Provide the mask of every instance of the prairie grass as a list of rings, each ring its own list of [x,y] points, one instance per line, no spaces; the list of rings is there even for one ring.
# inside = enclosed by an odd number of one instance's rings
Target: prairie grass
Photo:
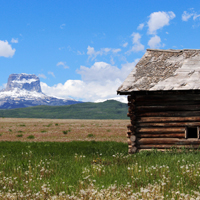
[[[175,151],[169,152],[143,152],[132,155],[127,155],[127,145],[123,143],[111,142],[93,142],[71,142],[67,143],[45,142],[23,142],[0,142],[0,199],[97,199],[193,199],[200,199],[199,187],[200,179],[200,152],[190,152],[184,151],[179,153]]]
[[[20,140],[24,142],[27,141],[31,141],[26,137],[31,134],[37,138],[37,142],[39,141],[43,142],[48,141],[54,142],[73,141],[82,141],[90,139],[87,136],[89,133],[95,135],[94,140],[97,141],[112,141],[123,142],[127,143],[126,133],[127,129],[126,127],[130,120],[76,120],[70,119],[72,120],[66,119],[26,119],[18,118],[20,119],[9,118],[5,118],[0,120],[0,134],[4,134],[0,137],[0,141],[18,141]],[[23,138],[13,137],[11,133],[16,133],[21,130],[25,136]],[[70,127],[72,131],[71,130],[70,135],[68,131],[67,138],[63,131],[68,130]],[[24,125],[26,126],[21,127],[18,125]],[[107,132],[108,128],[112,131]],[[9,132],[9,129],[12,129],[12,132]],[[120,126],[117,122],[121,122]],[[113,126],[109,126],[110,123]],[[9,126],[12,125],[12,127]]]

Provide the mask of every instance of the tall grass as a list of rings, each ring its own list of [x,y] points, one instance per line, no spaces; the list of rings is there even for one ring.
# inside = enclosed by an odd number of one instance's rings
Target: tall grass
[[[200,178],[200,152],[186,152],[178,153],[174,151],[164,153],[155,151],[151,152],[143,152],[132,155],[127,155],[127,145],[123,143],[109,142],[97,142],[93,141],[91,142],[50,143],[50,142],[39,143],[5,142],[0,142],[0,198],[14,199],[90,199],[157,199],[181,199],[200,198],[199,188]]]

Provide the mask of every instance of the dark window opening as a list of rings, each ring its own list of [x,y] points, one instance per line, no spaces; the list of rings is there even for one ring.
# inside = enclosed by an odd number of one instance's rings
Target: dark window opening
[[[196,127],[188,127],[187,130],[187,138],[198,138],[198,128]]]

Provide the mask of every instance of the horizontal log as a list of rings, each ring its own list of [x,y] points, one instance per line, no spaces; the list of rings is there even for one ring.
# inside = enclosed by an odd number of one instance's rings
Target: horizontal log
[[[147,145],[139,145],[137,148],[139,149],[137,150],[142,149],[147,149],[145,150],[154,149],[170,149],[175,147],[176,148],[187,148],[191,149],[194,148],[196,149],[200,147],[200,145],[161,145],[149,144]]]
[[[137,145],[153,144],[156,145],[161,144],[166,145],[164,144],[177,145],[200,145],[200,140],[196,139],[186,139],[170,138],[138,138],[136,142]]]
[[[138,128],[139,127],[186,127],[184,126],[193,127],[200,126],[200,122],[170,122],[166,123],[138,123],[136,124]]]
[[[164,112],[141,112],[143,113],[137,112],[137,116],[144,117],[163,117],[161,116],[170,117],[183,117],[196,116],[200,116],[200,111],[168,111]]]
[[[137,122],[184,122],[184,121],[188,122],[190,121],[197,122],[199,121],[200,123],[200,117],[198,116],[194,116],[190,117],[137,117]]]
[[[138,147],[137,152],[148,151],[154,151],[155,149],[154,148],[150,148],[140,149]],[[164,152],[170,150],[168,149],[156,149],[156,151],[159,151]],[[179,151],[181,151],[180,149]]]
[[[137,95],[135,99],[136,101],[136,102],[155,101],[162,100],[167,102],[170,101],[176,101],[174,100],[185,101],[191,100],[193,101],[200,100],[200,94],[188,94],[188,91],[187,93],[180,95],[182,94],[173,94],[167,95],[163,94],[159,95]]]
[[[196,111],[200,111],[200,104],[198,105],[190,105],[184,106],[186,105],[179,105],[181,104],[174,106],[137,106],[136,108],[136,112],[154,112],[169,111],[194,111],[192,110]]]
[[[190,101],[192,100],[186,101],[178,101],[180,100],[174,101],[167,101],[162,100],[158,101],[151,101],[145,102],[139,101],[141,102],[136,102],[135,104],[136,108],[138,106],[170,106],[183,105],[187,106],[188,105],[198,105],[200,104],[200,100],[196,101]]]
[[[162,134],[149,134],[143,133],[141,134],[137,134],[136,137],[139,138],[185,138],[185,133],[176,133]]]
[[[136,131],[138,133],[174,133],[172,132],[176,133],[174,132],[179,133],[184,133],[185,131],[185,127],[173,127],[169,128],[169,127],[166,128],[162,127],[154,128],[150,127],[146,128],[140,127],[142,128],[137,128]]]

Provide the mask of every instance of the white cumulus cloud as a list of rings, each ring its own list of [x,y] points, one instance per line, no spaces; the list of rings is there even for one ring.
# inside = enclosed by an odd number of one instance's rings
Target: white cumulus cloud
[[[133,45],[131,49],[125,53],[130,54],[132,52],[137,52],[145,50],[144,49],[144,45],[143,45],[140,43],[141,35],[138,33],[133,32],[131,36],[133,37],[132,41]]]
[[[46,79],[46,76],[43,74],[38,74],[38,77]]]
[[[118,49],[112,48],[102,48],[98,51],[95,51],[94,47],[92,47],[88,46],[87,51],[87,55],[89,56],[88,59],[94,60],[98,55],[102,56],[103,55],[107,55],[109,53],[113,53],[115,54],[121,51],[121,50],[119,47]]]
[[[200,14],[196,13],[193,9],[189,9],[192,10],[190,12],[184,11],[182,15],[182,21],[186,21],[184,22],[188,21],[192,16],[193,20],[195,20],[200,17]]]
[[[0,58],[1,56],[4,57],[12,57],[15,53],[16,50],[14,49],[12,49],[11,45],[7,42],[9,41],[4,41],[0,40]]]
[[[149,44],[150,48],[156,49],[160,47],[161,45],[161,40],[159,36],[156,35],[154,36],[148,41],[148,46]]]
[[[61,61],[59,62],[58,62],[56,66],[63,66],[64,69],[70,68],[66,65],[66,63]]]
[[[79,100],[95,102],[96,101],[102,101],[108,99],[114,99],[119,100],[126,103],[126,97],[118,97],[116,91],[131,71],[139,59],[136,59],[134,62],[130,63],[123,64],[120,69],[117,67],[104,62],[96,62],[90,67],[81,66],[77,71],[81,76],[83,80],[67,80],[64,84],[60,83],[55,85],[51,87],[45,83],[41,82],[42,91],[46,94],[52,96],[63,98],[73,98]]]
[[[156,34],[156,32],[159,28],[160,29],[165,26],[169,25],[170,20],[172,20],[176,15],[171,11],[167,12],[161,11],[157,11],[159,12],[155,12],[151,13],[149,17],[149,21],[147,22],[148,28],[148,33],[151,34]]]
[[[128,42],[125,43],[121,46],[126,47],[128,46]]]
[[[64,24],[60,25],[60,28],[63,29],[66,25],[67,24]]]
[[[188,21],[190,17],[191,18],[194,14],[195,13],[189,13],[186,11],[184,11],[182,15],[182,21]]]
[[[52,75],[55,79],[55,76],[53,72],[49,71],[48,74]]]
[[[144,23],[143,23],[139,24],[139,26],[137,28],[137,30],[142,30],[144,26]]]
[[[15,38],[12,38],[11,43],[18,43],[18,38],[14,39]]]

